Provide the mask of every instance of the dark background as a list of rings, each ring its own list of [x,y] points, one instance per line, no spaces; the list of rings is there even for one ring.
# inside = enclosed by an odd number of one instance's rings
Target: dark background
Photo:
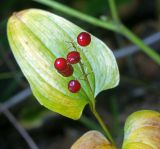
[[[76,18],[76,19],[66,14],[29,0],[0,0],[0,102],[1,104],[0,109],[7,105],[12,115],[17,120],[13,123],[10,122],[6,112],[0,113],[0,149],[27,149],[29,147],[25,140],[13,124],[20,124],[29,134],[40,149],[68,149],[76,139],[91,128],[96,129],[97,125],[87,106],[84,112],[85,117],[78,121],[74,121],[49,111],[40,105],[32,95],[26,96],[26,93],[30,94],[30,90],[26,90],[29,86],[26,80],[23,76],[12,54],[7,40],[6,29],[6,24],[9,17],[14,11],[18,11],[29,8],[39,8],[53,12],[66,18],[90,32],[105,42],[115,53],[122,48],[133,44],[127,38],[110,31],[100,28],[94,26]],[[120,58],[117,55],[117,60],[120,70],[121,78],[119,86],[110,90],[104,91],[97,96],[97,109],[100,114],[108,125],[114,137],[119,145],[121,144],[123,137],[123,128],[125,120],[129,114],[135,111],[143,109],[160,110],[160,68],[152,59],[147,56],[140,50],[130,55],[127,54]],[[117,0],[117,10],[123,23],[129,28],[138,36],[143,39],[147,38],[159,32],[160,22],[160,5],[158,5],[158,0]],[[110,18],[110,11],[106,0],[59,0],[59,2],[80,11],[96,17],[97,18],[106,19]],[[20,97],[27,97],[14,104],[11,103],[12,97],[22,91],[27,91],[22,93]],[[160,37],[154,37],[159,39],[157,42],[153,42],[151,46],[158,52],[160,52]]]

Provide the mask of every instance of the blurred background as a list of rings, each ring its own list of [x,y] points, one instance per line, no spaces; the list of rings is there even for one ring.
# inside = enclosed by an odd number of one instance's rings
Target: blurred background
[[[13,56],[7,41],[6,28],[8,18],[14,12],[29,8],[40,8],[62,16],[73,22],[104,41],[113,51],[117,59],[120,71],[121,77],[119,86],[110,90],[104,91],[97,96],[97,110],[100,114],[110,129],[119,146],[120,146],[123,139],[123,129],[125,120],[129,114],[135,111],[143,109],[148,109],[160,111],[160,66],[144,53],[125,37],[108,30],[100,28],[73,17],[62,12],[30,0],[0,0],[0,149],[26,149],[30,148],[35,149],[69,149],[73,142],[88,130],[93,129],[100,129],[96,121],[93,117],[87,106],[84,111],[84,116],[77,122],[61,116],[46,109],[39,104],[33,96],[30,90],[29,85],[24,77]],[[160,0],[116,0],[117,10],[122,22],[146,43],[156,50],[156,52],[160,54]],[[59,3],[100,19],[106,21],[111,19],[110,11],[107,0],[57,0]]]

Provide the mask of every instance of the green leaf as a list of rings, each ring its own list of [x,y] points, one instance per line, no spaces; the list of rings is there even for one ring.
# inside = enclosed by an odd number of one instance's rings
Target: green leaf
[[[125,134],[123,146],[123,149],[156,149],[160,148],[160,113],[155,111],[149,110],[143,110],[135,112],[129,116],[125,124]]]
[[[119,73],[117,65],[115,58],[113,54],[107,46],[101,41],[92,35],[91,36],[92,41],[90,45],[84,48],[79,47],[76,42],[77,35],[84,30],[63,18],[45,11],[36,9],[28,9],[12,15],[8,22],[8,27],[7,29],[9,42],[14,55],[22,71],[29,82],[33,93],[40,103],[49,109],[60,114],[73,119],[79,119],[86,104],[95,102],[94,98],[100,91],[115,87],[119,81]],[[67,78],[60,75],[55,69],[53,65],[56,58],[61,57],[65,58],[69,51],[75,50],[69,42],[74,42],[77,49],[80,52],[81,56],[82,63],[84,63],[84,67],[88,71],[85,73],[90,73],[88,76],[89,83],[92,89],[92,92],[86,81],[80,80],[82,88],[78,93],[74,94],[68,91],[68,82],[73,79],[77,79],[82,77],[82,73],[81,68],[79,64],[74,65],[74,72],[73,76]]]

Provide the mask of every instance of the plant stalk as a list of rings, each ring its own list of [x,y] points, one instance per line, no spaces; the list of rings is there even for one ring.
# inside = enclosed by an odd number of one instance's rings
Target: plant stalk
[[[153,50],[153,49],[148,46],[138,37],[133,33],[128,28],[123,25],[121,25],[120,28],[121,34],[123,34],[125,36],[131,41],[135,44],[145,53],[150,57],[156,62],[160,65],[160,55]]]
[[[58,2],[50,0],[32,0],[37,2],[45,5],[55,9],[56,10],[57,10],[69,15],[82,20],[91,24],[93,24],[97,26],[101,26],[100,27],[109,29],[113,31],[116,31],[117,29],[115,25],[114,26],[114,22],[110,21],[104,22],[106,21],[102,21],[96,18],[81,12],[69,7],[62,4]]]
[[[113,20],[117,23],[121,22],[120,21],[119,16],[118,16],[116,7],[115,0],[108,0],[111,12]]]
[[[93,111],[92,112],[95,117],[102,128],[106,136],[113,145],[115,145],[115,143],[109,131],[104,122],[99,114],[96,110],[95,108],[91,110]]]
[[[140,47],[141,50],[149,56],[156,62],[160,65],[160,55],[157,53],[151,48],[145,44],[144,43],[142,40],[132,33],[132,31],[131,31],[121,23],[120,24],[120,19],[118,15],[116,7],[115,0],[108,0],[110,7],[111,12],[113,20],[115,21],[115,23],[121,34],[125,36],[131,41],[135,44]]]
[[[82,63],[81,61],[79,62],[81,70],[84,76],[84,78],[86,82],[87,85],[89,86],[92,96],[90,100],[91,102],[90,103],[90,107],[91,111],[95,117],[102,128],[105,134],[105,135],[114,146],[115,144],[115,143],[110,133],[109,132],[109,131],[104,123],[102,119],[96,110],[95,105],[94,93],[92,89],[86,73]]]
[[[79,63],[82,73],[84,77],[84,79],[86,82],[86,83],[89,87],[91,94],[90,103],[90,107],[92,111],[95,107],[95,104],[94,99],[95,101],[94,97],[94,93],[92,89],[89,81],[87,75],[83,66],[82,62],[80,61]]]

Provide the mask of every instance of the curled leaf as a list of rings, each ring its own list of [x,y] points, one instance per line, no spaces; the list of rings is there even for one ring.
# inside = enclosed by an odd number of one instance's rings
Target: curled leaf
[[[111,144],[100,132],[96,131],[90,131],[86,133],[82,136],[72,145],[71,149],[116,149],[115,146],[111,145]]]
[[[123,146],[123,149],[159,149],[160,147],[160,113],[155,111],[147,110],[143,110],[134,113],[129,116],[125,124],[125,134]]]
[[[92,35],[91,36],[92,41],[89,46],[82,48],[77,45],[76,40],[78,34],[84,30],[63,18],[45,11],[36,9],[28,9],[14,14],[9,18],[7,30],[9,42],[13,53],[21,69],[28,81],[35,96],[42,105],[53,111],[73,119],[77,119],[80,117],[84,107],[90,102],[95,102],[93,97],[95,97],[100,91],[115,87],[119,81],[119,74],[117,64],[115,58],[113,54],[107,46],[101,41]],[[84,80],[80,80],[82,88],[78,93],[74,94],[68,90],[67,85],[70,80],[75,79],[82,77],[82,72],[78,64],[74,65],[74,71],[73,76],[69,77],[64,77],[57,72],[53,66],[53,64],[56,58],[61,57],[66,58],[67,54],[71,51],[75,50],[69,42],[75,43],[75,46],[80,53],[82,62],[87,70],[89,83],[93,92],[91,92],[89,87]]]

